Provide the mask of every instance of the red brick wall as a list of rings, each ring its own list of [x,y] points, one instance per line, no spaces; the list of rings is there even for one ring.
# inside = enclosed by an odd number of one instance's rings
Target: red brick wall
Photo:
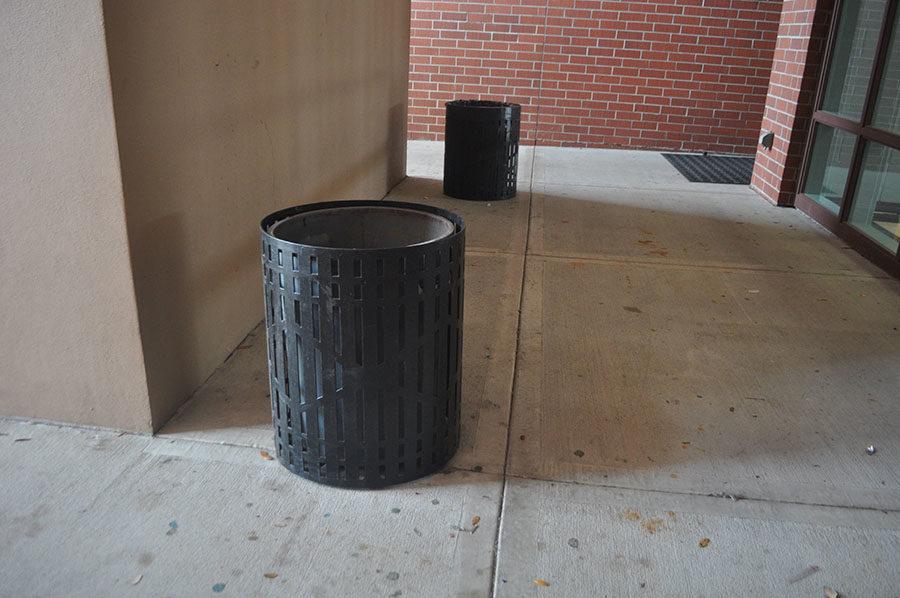
[[[751,153],[756,145],[768,84],[781,8],[781,1],[722,0],[690,0],[617,2],[602,0],[542,0],[448,1],[412,0],[410,67],[409,130],[410,139],[442,139],[444,101],[463,98],[498,99],[523,105],[523,139],[545,145],[636,148]]]
[[[776,133],[772,150],[758,147],[750,186],[777,205],[793,205],[804,150],[808,135],[819,72],[824,52],[833,0],[785,0],[778,33],[778,37],[762,128]]]

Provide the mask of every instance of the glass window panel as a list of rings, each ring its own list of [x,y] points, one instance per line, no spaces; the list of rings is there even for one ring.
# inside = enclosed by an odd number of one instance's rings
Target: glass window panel
[[[849,220],[851,225],[892,252],[897,252],[900,236],[900,151],[888,147],[875,142],[866,142],[861,169],[851,208]]]
[[[858,122],[861,116],[885,11],[888,0],[862,0],[844,2],[842,7],[833,48],[822,106],[822,110],[828,111]]]
[[[806,195],[835,214],[839,213],[853,153],[856,138],[853,134],[818,123],[816,123],[812,150],[809,160],[808,172],[803,191]]]
[[[872,122],[872,126],[896,133],[900,133],[900,39],[900,10],[896,10],[895,16],[885,64],[876,101]]]

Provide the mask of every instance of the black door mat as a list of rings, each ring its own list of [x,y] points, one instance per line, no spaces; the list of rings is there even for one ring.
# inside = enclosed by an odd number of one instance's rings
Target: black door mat
[[[750,185],[754,161],[754,157],[725,156],[664,153],[662,155],[686,178],[691,182]]]

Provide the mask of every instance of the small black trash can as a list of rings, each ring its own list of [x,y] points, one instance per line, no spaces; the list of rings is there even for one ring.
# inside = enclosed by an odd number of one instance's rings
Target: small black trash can
[[[465,225],[459,216],[435,207],[388,201],[342,201],[304,205],[279,211],[261,220],[261,234],[271,402],[278,459],[286,468],[305,478],[331,485],[372,488],[415,479],[442,468],[454,454],[459,444],[464,273]]]
[[[444,194],[455,198],[475,200],[496,200],[514,197],[516,193],[517,163],[521,109],[520,105],[493,101],[467,100],[446,102],[444,177]]]

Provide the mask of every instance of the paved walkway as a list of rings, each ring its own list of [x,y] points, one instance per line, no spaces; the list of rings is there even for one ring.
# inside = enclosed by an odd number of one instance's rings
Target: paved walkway
[[[468,220],[463,445],[447,472],[401,487],[374,492],[329,489],[300,480],[260,456],[259,449],[271,450],[263,331],[257,329],[156,438],[0,421],[0,596],[143,596],[256,596],[822,596],[826,585],[846,596],[895,596],[900,579],[900,286],[798,211],[774,208],[745,187],[688,183],[658,153],[523,147],[518,198],[507,202],[471,203],[441,197],[441,144],[411,142],[408,178],[388,197],[447,206]]]

